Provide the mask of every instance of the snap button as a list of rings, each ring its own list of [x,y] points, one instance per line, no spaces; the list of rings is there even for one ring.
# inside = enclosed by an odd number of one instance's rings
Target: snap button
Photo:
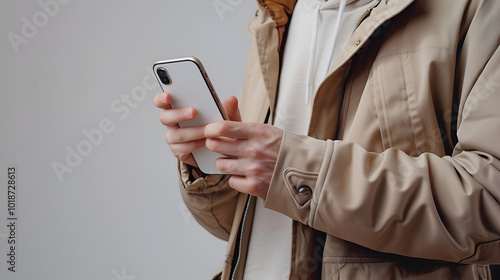
[[[357,45],[355,46],[359,46],[361,42],[360,40],[357,40],[355,44]]]
[[[286,187],[292,199],[299,210],[307,210],[312,201],[315,194],[313,191],[317,183],[318,172],[308,172],[290,167],[285,169],[284,174]]]
[[[302,195],[309,196],[312,194],[312,191],[310,187],[306,185],[303,185],[299,187],[298,192],[298,193]]]
[[[295,197],[297,201],[301,206],[306,204],[311,198],[312,194],[312,191],[310,187],[306,185],[301,185],[297,190],[297,194]]]

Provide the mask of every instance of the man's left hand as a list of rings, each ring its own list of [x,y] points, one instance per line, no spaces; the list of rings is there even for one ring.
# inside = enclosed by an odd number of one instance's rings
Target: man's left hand
[[[234,175],[229,179],[229,185],[236,190],[266,199],[268,190],[282,141],[283,134],[283,130],[270,125],[229,121],[223,121],[206,125],[205,129],[206,143],[206,147],[211,150],[228,156],[229,158],[220,158],[216,160],[215,165],[221,172]]]

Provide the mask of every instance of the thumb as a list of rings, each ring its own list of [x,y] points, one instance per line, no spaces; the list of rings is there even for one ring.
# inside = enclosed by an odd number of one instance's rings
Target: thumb
[[[238,106],[238,99],[234,96],[230,96],[223,102],[223,106],[229,118],[230,119],[228,120],[241,122],[242,121],[240,113]]]

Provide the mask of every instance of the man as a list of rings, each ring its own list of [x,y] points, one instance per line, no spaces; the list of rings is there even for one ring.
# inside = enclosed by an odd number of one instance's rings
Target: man
[[[500,2],[492,0],[405,0],[359,1],[279,0],[271,1],[259,0],[259,10],[249,24],[249,33],[254,39],[240,101],[240,113],[237,99],[232,97],[225,101],[224,106],[231,120],[192,128],[177,128],[177,123],[196,118],[194,108],[168,109],[172,97],[167,93],[157,95],[154,102],[162,111],[160,121],[168,127],[166,139],[179,163],[182,195],[188,207],[200,224],[215,235],[228,241],[228,251],[220,279],[491,279],[490,264],[500,264],[500,111],[497,107],[500,103],[500,19]],[[201,174],[190,153],[203,146],[232,157],[217,160],[216,167],[229,176]]]

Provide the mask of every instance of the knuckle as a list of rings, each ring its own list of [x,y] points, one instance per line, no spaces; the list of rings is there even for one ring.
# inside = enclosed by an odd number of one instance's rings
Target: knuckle
[[[190,154],[185,152],[184,150],[178,148],[178,145],[173,145],[171,148],[171,150],[174,156],[181,161],[186,161],[189,157]]]
[[[205,135],[209,137],[217,137],[226,133],[229,128],[229,124],[225,121],[219,121],[221,122],[217,122],[209,124],[206,128]]]
[[[174,135],[172,135],[175,141],[180,142],[185,142],[187,137],[186,133],[181,129],[178,130],[177,129],[175,133],[171,133]]]
[[[227,122],[223,121],[216,123],[215,126],[216,129],[215,130],[218,134],[222,134],[226,133],[229,128],[229,124]]]
[[[167,131],[165,137],[167,143],[172,144],[179,142],[177,140],[176,142],[178,131],[179,130],[177,127],[169,126],[167,127]]]
[[[213,151],[213,140],[212,140],[209,138],[208,137],[205,141],[205,147],[208,149]]]
[[[165,139],[168,144],[172,144],[176,143],[174,135],[174,132],[169,129],[168,128],[166,135],[165,134]]]
[[[235,177],[230,177],[228,183],[231,188],[236,189],[237,189],[238,185],[236,182]]]
[[[160,124],[161,123],[165,125],[163,115],[164,117],[164,112],[162,112],[164,111],[160,112],[159,117]]]
[[[170,148],[173,155],[178,158],[178,156],[179,158],[182,154],[179,148],[178,149],[178,145],[170,145]]]
[[[205,144],[208,149],[212,151],[218,151],[219,147],[220,147],[220,143],[218,141],[211,139],[207,139]]]
[[[215,167],[220,171],[224,173],[226,173],[228,171],[228,167],[227,162],[223,160],[217,159],[215,162]]]
[[[255,137],[260,137],[264,136],[265,131],[264,127],[267,125],[257,124],[252,124],[252,130]]]
[[[262,171],[262,170],[258,164],[251,164],[247,169],[248,174],[251,176],[257,177],[257,176],[261,175]]]
[[[171,124],[169,118],[168,120],[168,115],[166,110],[165,110],[161,112],[160,111],[160,115],[159,119],[162,124],[166,126],[172,125]]]
[[[260,185],[259,186],[258,182],[251,180],[250,179],[247,185],[248,191],[248,192],[254,194],[258,192]]]
[[[173,155],[175,156],[173,157],[180,158],[182,156],[179,152],[179,151],[174,148],[171,149]]]
[[[187,162],[190,157],[190,154],[184,154],[180,155],[179,157],[177,157],[180,161],[185,162]]]
[[[261,154],[261,151],[256,147],[252,145],[252,146],[247,147],[246,152],[246,154],[250,157],[248,158],[255,159],[259,159]]]

